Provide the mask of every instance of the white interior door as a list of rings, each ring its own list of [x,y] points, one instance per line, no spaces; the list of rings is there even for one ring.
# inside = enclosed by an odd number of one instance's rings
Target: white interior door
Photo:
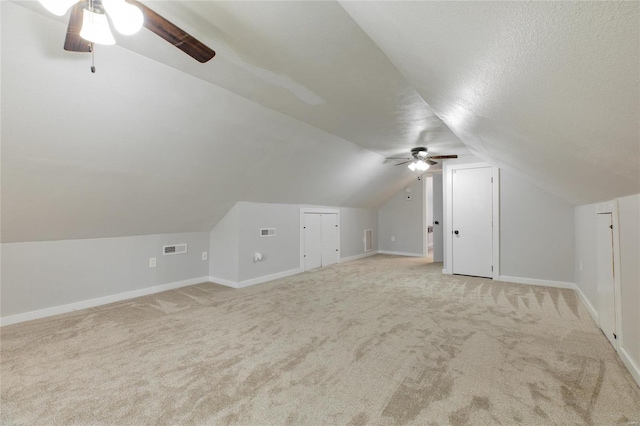
[[[321,214],[322,230],[322,266],[327,266],[338,262],[338,231],[337,214]]]
[[[452,273],[457,274],[468,275],[492,278],[493,252],[493,198],[492,167],[487,167],[452,170],[452,242]]]
[[[303,233],[304,231],[304,270],[311,270],[322,266],[322,225],[321,216],[318,214],[304,214]]]
[[[432,199],[433,212],[433,262],[442,262],[444,257],[443,252],[443,231],[444,227],[443,222],[443,184],[442,175],[438,174],[433,176],[433,201]]]
[[[598,317],[600,327],[615,349],[616,347],[616,314],[615,297],[613,243],[612,217],[611,213],[597,214],[597,233],[596,237],[597,247],[597,271],[598,305]]]

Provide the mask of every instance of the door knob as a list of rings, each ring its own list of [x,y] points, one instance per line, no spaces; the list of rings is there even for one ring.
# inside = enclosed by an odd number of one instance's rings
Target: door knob
[[[458,229],[457,231],[456,229],[454,232],[455,235],[458,235],[459,233]]]
[[[439,221],[435,221],[434,224],[437,225],[439,224]]]

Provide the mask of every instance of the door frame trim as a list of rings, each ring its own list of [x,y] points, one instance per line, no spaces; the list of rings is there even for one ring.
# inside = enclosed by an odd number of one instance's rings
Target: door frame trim
[[[499,212],[500,202],[500,172],[499,168],[484,162],[478,162],[462,164],[449,164],[445,161],[443,164],[443,176],[445,187],[443,192],[444,216],[445,217],[443,241],[444,245],[444,263],[443,274],[453,274],[452,267],[453,252],[452,247],[453,243],[452,230],[452,200],[453,196],[452,177],[452,171],[457,170],[487,167],[491,167],[493,180],[492,187],[492,260],[493,266],[492,279],[499,280],[500,272],[500,216]]]
[[[306,207],[300,208],[299,227],[298,226],[299,233],[299,267],[301,271],[305,272],[304,265],[304,214],[337,214],[338,232],[338,256],[337,263],[340,263],[341,259],[341,229],[340,210],[336,208],[316,207]]]
[[[611,214],[611,222],[613,226],[612,235],[613,233],[613,244],[614,280],[615,301],[616,307],[615,318],[616,322],[615,327],[616,336],[614,348],[619,352],[624,348],[624,339],[622,325],[622,306],[621,293],[620,270],[620,256],[619,223],[618,204],[617,200],[613,200],[596,204],[596,215],[601,214]],[[598,328],[600,325],[598,320]]]

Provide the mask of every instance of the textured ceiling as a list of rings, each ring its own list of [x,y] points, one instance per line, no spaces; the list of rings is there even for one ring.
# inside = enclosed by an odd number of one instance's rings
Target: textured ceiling
[[[304,2],[144,1],[148,5],[215,49],[218,55],[207,64],[200,64],[146,30],[130,38],[118,37],[118,45],[96,49],[97,75],[89,73],[89,55],[62,51],[66,19],[48,14],[37,2],[2,2],[2,241],[20,241],[130,235],[210,229],[237,200],[377,207],[415,177],[406,168],[384,163],[382,156],[399,155],[420,144],[437,154],[472,152],[575,204],[587,203],[640,192],[639,75],[638,2]]]
[[[516,172],[541,187],[575,204],[585,204],[640,192],[640,44],[640,2],[342,2],[343,7],[389,58],[437,114],[473,153],[503,168]]]

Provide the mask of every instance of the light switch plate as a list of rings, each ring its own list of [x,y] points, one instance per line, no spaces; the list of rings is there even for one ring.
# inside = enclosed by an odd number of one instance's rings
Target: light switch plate
[[[208,259],[208,253],[206,252],[202,252],[202,260],[204,261]]]
[[[156,266],[156,258],[154,257],[150,258],[149,259],[149,268],[155,268]]]

